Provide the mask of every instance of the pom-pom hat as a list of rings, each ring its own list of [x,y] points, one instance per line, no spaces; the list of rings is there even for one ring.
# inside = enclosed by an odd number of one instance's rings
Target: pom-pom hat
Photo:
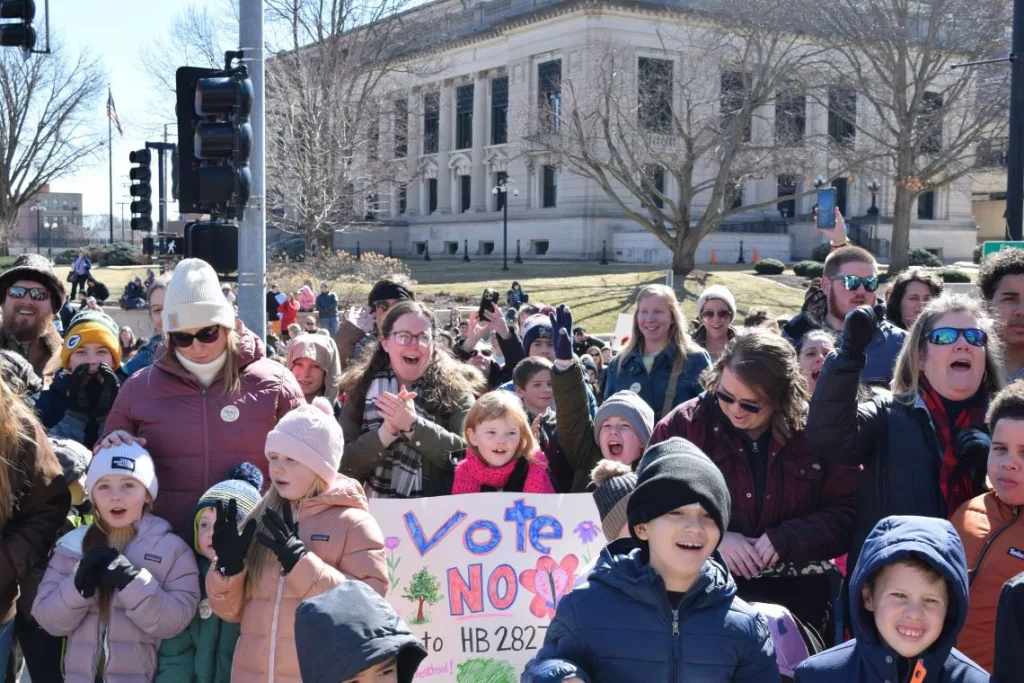
[[[334,416],[331,404],[322,397],[316,397],[312,403],[300,406],[285,415],[268,435],[265,446],[265,454],[279,453],[301,463],[327,482],[333,481],[338,473],[343,452],[344,435]]]

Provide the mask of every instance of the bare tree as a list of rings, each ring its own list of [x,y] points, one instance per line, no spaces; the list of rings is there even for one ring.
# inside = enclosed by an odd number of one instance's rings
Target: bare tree
[[[953,65],[989,58],[1007,50],[1006,27],[1010,26],[1011,3],[998,0],[838,0],[830,3],[806,3],[808,23],[820,27],[836,52],[831,75],[833,84],[845,84],[855,92],[867,111],[852,111],[848,117],[859,138],[854,146],[835,146],[834,153],[841,157],[853,149],[872,158],[870,166],[891,177],[895,187],[892,237],[890,247],[890,271],[907,267],[912,207],[919,196],[964,179],[973,169],[976,146],[986,138],[999,137],[1008,123],[1008,67],[953,69]]]
[[[106,144],[98,125],[100,97],[103,93],[105,75],[96,60],[87,54],[71,55],[61,43],[54,41],[51,55],[33,57],[26,61],[19,52],[9,49],[0,50],[0,249],[7,250],[10,235],[17,223],[20,208],[27,203],[46,185],[71,174]]]

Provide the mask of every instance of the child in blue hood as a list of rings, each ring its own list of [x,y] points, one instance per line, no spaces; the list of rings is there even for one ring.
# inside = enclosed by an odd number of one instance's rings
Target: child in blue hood
[[[623,555],[613,555],[605,548],[588,580],[561,599],[536,659],[528,664],[521,683],[552,683],[556,681],[588,681],[592,683],[778,683],[780,677],[767,623],[755,610],[736,596],[736,586],[723,561],[714,553],[729,522],[730,498],[724,478],[712,461],[691,442],[675,437],[647,449],[637,472],[637,484],[627,503],[627,521],[631,535],[640,546]]]
[[[878,522],[866,539],[850,582],[851,617],[855,639],[810,658],[796,669],[794,683],[988,683],[989,674],[953,647],[966,617],[968,602],[968,578],[964,548],[957,533],[949,522],[943,519],[909,516],[890,516]]]

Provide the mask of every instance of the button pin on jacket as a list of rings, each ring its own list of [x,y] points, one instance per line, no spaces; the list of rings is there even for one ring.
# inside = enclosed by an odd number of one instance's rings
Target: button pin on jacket
[[[642,388],[640,383],[636,382],[638,383],[633,383],[630,387],[631,392],[639,394]]]
[[[240,415],[240,412],[237,406],[230,405],[222,408],[220,414],[221,418],[224,422],[231,423],[237,421]]]

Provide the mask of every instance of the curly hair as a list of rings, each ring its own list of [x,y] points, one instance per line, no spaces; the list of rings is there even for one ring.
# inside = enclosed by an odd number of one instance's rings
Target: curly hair
[[[753,391],[775,411],[771,423],[773,432],[786,439],[805,428],[807,404],[809,397],[806,381],[800,368],[797,355],[792,345],[780,336],[762,328],[744,328],[737,333],[713,368],[705,373],[703,378],[704,386],[710,393],[716,391],[726,368],[730,369]]]
[[[459,362],[432,341],[431,346],[431,357],[426,370],[417,384],[417,391],[426,409],[435,415],[450,415],[460,410],[462,397],[468,393],[478,396],[486,390],[486,382],[482,374],[470,365]],[[435,335],[437,331],[433,313],[420,302],[406,300],[398,303],[389,310],[381,326],[381,335],[361,356],[344,371],[340,380],[341,391],[347,393],[349,401],[354,401],[356,405],[362,405],[365,401],[367,391],[374,376],[391,368],[390,357],[380,340],[389,336],[399,318],[409,314],[425,317],[429,322],[431,334]]]
[[[886,318],[893,324],[902,329],[909,328],[902,316],[901,305],[907,289],[912,282],[919,282],[927,286],[932,298],[939,296],[943,291],[943,282],[936,275],[918,270],[911,270],[899,274],[895,280],[890,284],[886,298]]]
[[[981,290],[983,298],[987,301],[992,301],[1003,277],[1010,275],[1017,275],[1024,274],[1024,250],[1016,249],[1004,249],[984,259],[981,263],[978,275],[978,285]]]

